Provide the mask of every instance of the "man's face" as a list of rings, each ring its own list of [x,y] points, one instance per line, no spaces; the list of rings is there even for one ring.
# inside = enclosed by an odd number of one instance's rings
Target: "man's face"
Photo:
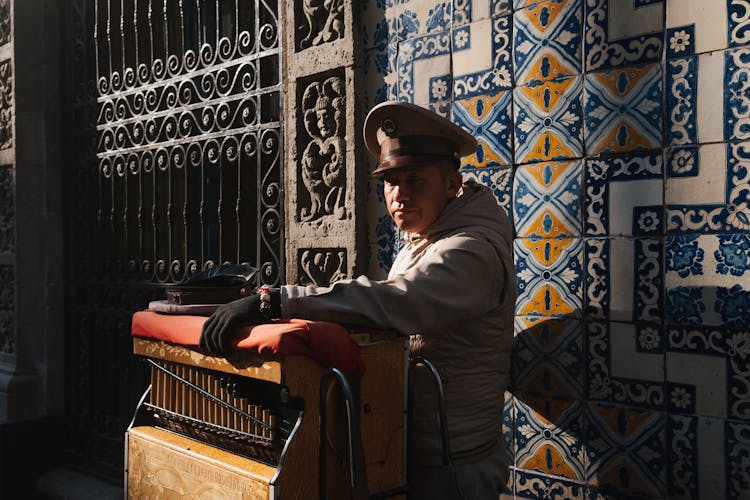
[[[438,166],[422,166],[418,167],[404,167],[386,171],[383,176],[385,201],[389,214],[401,231],[420,233],[436,220],[450,199],[455,198],[461,184],[460,175],[456,172],[451,172],[445,177]]]

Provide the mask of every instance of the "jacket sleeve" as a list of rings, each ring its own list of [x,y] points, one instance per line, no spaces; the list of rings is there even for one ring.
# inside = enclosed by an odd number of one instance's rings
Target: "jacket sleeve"
[[[489,242],[468,236],[455,236],[436,243],[434,248],[407,272],[384,281],[372,281],[363,276],[356,279],[340,281],[329,287],[301,286],[284,286],[281,290],[282,316],[369,326],[396,330],[406,334],[412,334],[433,330],[442,324],[459,322],[463,319],[478,317],[499,305],[502,289],[505,285],[499,256]]]

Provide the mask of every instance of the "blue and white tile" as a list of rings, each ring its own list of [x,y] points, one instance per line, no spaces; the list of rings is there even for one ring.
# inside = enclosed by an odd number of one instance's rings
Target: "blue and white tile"
[[[498,17],[504,15],[510,14],[512,9],[511,0],[453,0],[453,27],[458,26],[486,19]]]
[[[617,321],[643,321],[660,322],[662,315],[663,280],[662,259],[662,244],[660,239],[632,238],[587,238],[585,242],[585,314],[587,318]]]
[[[687,55],[715,51],[750,43],[750,5],[744,0],[680,0],[666,2],[666,31],[665,40],[667,57],[683,57]]]
[[[750,328],[750,255],[750,234],[734,234],[669,236],[665,242],[666,287],[665,300],[665,316],[668,324],[717,326],[722,324],[725,328],[742,329]]]
[[[579,76],[574,78],[545,82],[537,86],[523,86],[514,88],[515,138],[515,163],[520,164],[541,161],[580,158],[583,153],[583,122],[582,105],[583,79]]]
[[[589,400],[632,405],[645,408],[663,409],[665,404],[664,395],[664,335],[661,327],[657,325],[594,321],[586,323],[586,343],[588,350],[588,368],[587,375]]]
[[[584,54],[586,71],[625,66],[634,64],[661,60],[664,19],[664,6],[662,0],[627,0],[623,1],[601,0],[585,0]]]
[[[516,398],[515,431],[515,463],[517,468],[530,472],[554,476],[568,480],[582,482],[585,478],[586,456],[583,449],[584,435],[582,416],[582,405],[580,401],[551,400],[547,398],[536,398],[524,395]]]
[[[581,189],[583,179],[582,162],[577,160],[569,162],[547,162],[524,165],[517,168],[513,184],[513,213],[514,225],[517,237],[532,238],[581,237],[581,213],[580,209]]]
[[[512,166],[512,124],[511,120],[512,106],[512,91],[502,91],[493,95],[485,96],[478,96],[463,100],[454,101],[452,118],[455,123],[461,126],[474,136],[478,142],[477,152],[462,159],[462,168],[479,168],[505,166]]]
[[[516,397],[510,392],[505,390],[504,397],[502,431],[504,443],[512,459],[509,465],[512,466],[516,463],[514,461],[515,453],[515,441],[514,437],[516,416]]]
[[[513,172],[512,167],[487,167],[483,168],[467,168],[460,171],[463,177],[464,181],[473,181],[479,184],[487,186],[491,189],[500,207],[502,207],[510,219],[511,213],[511,196]]]
[[[724,88],[724,141],[737,141],[750,139],[750,92],[750,80],[747,75],[750,70],[750,47],[744,47],[725,51],[725,71],[723,84],[720,88]]]
[[[516,316],[580,317],[583,302],[582,291],[582,269],[583,247],[581,239],[516,239],[513,244],[517,291],[516,306]]]
[[[662,156],[655,153],[593,159],[586,159],[586,184],[584,196],[584,206],[585,234],[589,236],[616,235],[654,237],[663,233],[663,195]]]
[[[668,153],[667,177],[665,193],[667,232],[672,234],[685,233],[750,232],[750,143],[745,143],[711,144],[696,147],[675,148]]]
[[[585,364],[583,346],[583,323],[579,320],[565,318],[515,317],[515,340],[511,360],[511,388],[515,394],[551,399],[582,400],[585,394],[583,385]]]
[[[670,411],[676,413],[742,420],[746,421],[750,420],[750,349],[750,330],[730,330],[720,326],[714,327],[696,326],[694,327],[667,327],[666,375],[668,386],[667,400]]]
[[[747,459],[750,454],[750,425],[744,422],[684,415],[669,415],[669,427],[670,497],[678,499],[727,498],[746,498],[750,483],[750,471],[747,464]]]
[[[387,45],[392,45],[397,42],[398,24],[398,6],[395,0],[362,0],[361,5],[364,46],[367,50],[376,47],[383,47]]]
[[[665,498],[667,493],[666,414],[660,411],[606,404],[594,404],[588,404],[585,413],[587,433],[585,447],[589,461],[589,467],[587,471],[588,483],[608,498]]]
[[[452,21],[452,1],[448,0],[397,0],[398,22],[398,39],[402,41],[430,33],[446,32],[451,29]]]
[[[397,60],[398,76],[398,99],[427,107],[445,116],[449,116],[452,86],[450,44],[450,32],[442,32],[410,39],[399,44]]]
[[[483,20],[453,29],[452,36],[453,63],[452,67],[453,81],[453,93],[456,99],[464,99],[479,95],[492,95],[498,91],[510,89],[512,85],[511,38],[511,15]]]
[[[377,104],[391,100],[396,100],[397,96],[396,49],[394,45],[373,48],[365,52],[364,65],[365,93],[365,103],[368,110]]]
[[[661,68],[657,63],[599,72],[589,73],[585,76],[584,93],[585,137],[587,154],[592,155],[603,153],[624,153],[659,148],[662,142],[662,91]]]
[[[580,35],[582,16],[581,0],[547,0],[541,3],[515,12],[513,19],[514,25],[514,41],[513,48],[515,85],[535,84],[564,77],[581,74],[581,39]]]
[[[558,477],[539,474],[517,469],[515,472],[515,498],[542,499],[540,498],[551,499],[583,500],[584,496],[585,488],[583,484],[563,479]]]
[[[665,101],[665,133],[667,143],[673,145],[694,144],[698,143],[698,134],[697,119],[699,107],[698,94],[698,57],[670,60],[666,63]],[[721,120],[720,108],[712,108],[710,102],[722,99],[719,93],[715,89],[710,93],[702,92],[700,106],[702,120],[700,130],[704,142],[710,137],[712,132],[718,138],[721,131],[721,126],[712,125],[711,121]],[[703,59],[710,66],[721,59],[709,56]],[[710,117],[705,115],[711,113]]]

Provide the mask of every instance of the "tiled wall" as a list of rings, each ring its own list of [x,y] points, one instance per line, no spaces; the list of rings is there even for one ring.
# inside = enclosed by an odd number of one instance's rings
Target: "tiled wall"
[[[433,108],[474,132],[480,143],[477,153],[464,162],[464,175],[491,186],[514,223],[517,301],[513,385],[504,407],[507,440],[515,456],[512,478],[505,495],[528,498],[750,498],[750,141],[750,77],[750,0],[368,0],[362,2],[367,52],[367,103],[397,98]],[[371,275],[384,276],[398,247],[397,236],[382,207],[381,189],[375,182],[369,188]]]

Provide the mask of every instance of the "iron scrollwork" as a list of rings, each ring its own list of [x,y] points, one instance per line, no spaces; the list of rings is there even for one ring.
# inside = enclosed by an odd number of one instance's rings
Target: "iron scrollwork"
[[[328,249],[300,249],[298,255],[298,284],[303,285],[327,286],[338,281],[347,278],[347,253],[345,248],[330,248]]]
[[[298,45],[300,50],[313,46],[318,45],[344,37],[344,0],[304,0],[302,3],[302,14],[304,17],[304,24],[301,25],[298,34],[298,38],[301,38]]]
[[[330,214],[341,220],[346,217],[345,196],[345,159],[346,149],[344,137],[345,91],[343,79],[334,75],[321,82],[310,83],[305,89],[302,100],[304,127],[310,139],[303,153],[301,161],[300,176],[307,193],[299,192],[300,220],[304,222],[311,221]]]

